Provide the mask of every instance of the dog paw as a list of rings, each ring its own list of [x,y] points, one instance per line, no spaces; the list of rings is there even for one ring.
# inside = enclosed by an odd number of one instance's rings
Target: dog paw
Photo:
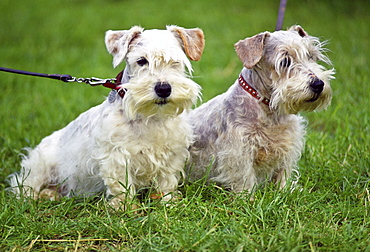
[[[109,205],[116,210],[125,211],[136,211],[139,207],[140,206],[131,200],[129,199],[122,199],[118,197],[115,197],[109,201]]]
[[[39,199],[47,199],[53,201],[58,201],[60,198],[60,196],[58,192],[52,189],[50,189],[46,188],[46,189],[41,190],[37,197]]]

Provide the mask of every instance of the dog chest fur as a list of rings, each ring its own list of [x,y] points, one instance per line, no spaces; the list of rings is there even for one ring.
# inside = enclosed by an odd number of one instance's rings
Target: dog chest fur
[[[246,177],[251,168],[257,173],[258,177],[271,178],[276,171],[292,164],[298,158],[303,147],[304,141],[303,137],[305,129],[305,121],[300,115],[287,115],[283,117],[270,117],[265,115],[269,112],[263,108],[257,100],[250,96],[246,96],[237,82],[224,94],[220,95],[197,109],[197,113],[190,112],[190,119],[194,126],[195,130],[195,144],[191,147],[192,157],[192,163],[197,164],[197,168],[190,172],[190,176],[198,178],[205,174],[204,170],[200,171],[201,167],[205,169],[212,163],[212,167],[216,167],[210,169],[210,179],[217,182],[218,181],[224,184],[228,181],[233,181],[238,177]],[[209,112],[209,106],[213,106],[212,103],[215,103],[221,113]],[[234,190],[236,185],[229,184]],[[217,156],[213,156],[216,149],[217,151]]]

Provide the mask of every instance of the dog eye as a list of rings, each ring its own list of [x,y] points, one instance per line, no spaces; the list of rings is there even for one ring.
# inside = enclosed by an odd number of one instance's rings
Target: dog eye
[[[147,64],[149,62],[144,58],[139,58],[141,59],[137,60],[137,64],[140,66],[143,66]]]
[[[283,67],[289,67],[291,64],[291,59],[289,57],[285,57],[280,63],[280,66]]]
[[[171,63],[171,67],[175,68],[179,66],[180,64],[180,62],[176,61],[175,61]]]
[[[317,61],[317,57],[315,55],[309,54],[308,56],[309,60],[316,61]]]

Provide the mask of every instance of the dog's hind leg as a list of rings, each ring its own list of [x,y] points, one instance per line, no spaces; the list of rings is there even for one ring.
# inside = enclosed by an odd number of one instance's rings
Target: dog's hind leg
[[[13,192],[18,196],[22,195],[31,198],[39,198],[41,190],[42,190],[51,186],[56,188],[58,183],[57,162],[55,156],[55,143],[60,138],[59,132],[55,132],[55,133],[44,139],[42,141],[35,149],[28,149],[28,155],[23,156],[21,164],[22,168],[19,173],[12,174],[9,178],[11,188],[9,190]]]

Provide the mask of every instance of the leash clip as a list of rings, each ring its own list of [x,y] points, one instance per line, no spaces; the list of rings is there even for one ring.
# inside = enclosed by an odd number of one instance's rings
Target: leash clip
[[[73,77],[70,79],[66,81],[68,82],[72,82],[85,83],[91,85],[89,86],[94,86],[103,85],[109,83],[115,82],[117,80],[114,78],[102,79],[94,77],[88,78],[79,78]]]

